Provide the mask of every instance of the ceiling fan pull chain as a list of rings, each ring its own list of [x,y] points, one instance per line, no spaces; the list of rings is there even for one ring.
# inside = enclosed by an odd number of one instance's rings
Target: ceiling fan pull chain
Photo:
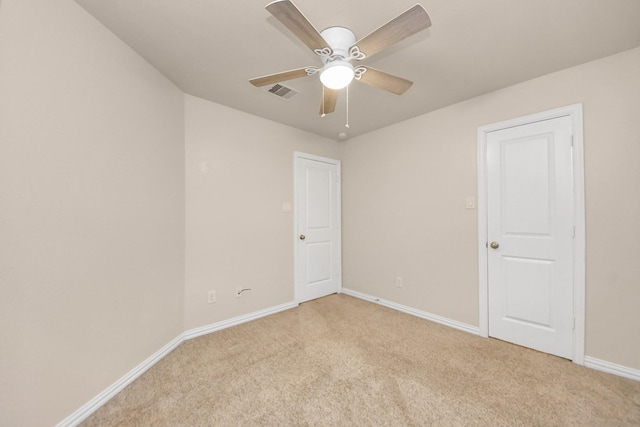
[[[346,88],[346,122],[345,127],[348,128],[349,128],[349,85],[347,85]]]
[[[326,115],[324,110],[325,108],[325,87],[326,86],[322,85],[322,109],[321,118],[324,118]]]

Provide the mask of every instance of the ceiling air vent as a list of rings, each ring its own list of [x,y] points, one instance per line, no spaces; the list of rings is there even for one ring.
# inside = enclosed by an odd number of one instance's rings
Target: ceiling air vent
[[[298,94],[299,92],[289,87],[280,84],[276,84],[269,88],[268,92],[279,98],[283,99],[288,100]]]

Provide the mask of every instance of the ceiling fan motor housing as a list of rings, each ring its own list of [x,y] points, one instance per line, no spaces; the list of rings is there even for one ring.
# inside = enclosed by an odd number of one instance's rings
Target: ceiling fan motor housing
[[[356,39],[354,33],[345,27],[335,27],[330,27],[324,30],[320,33],[322,37],[327,43],[333,52],[331,56],[322,58],[325,63],[331,60],[342,59],[349,59],[351,56],[349,52],[350,48],[356,43]],[[335,58],[339,56],[343,58]]]

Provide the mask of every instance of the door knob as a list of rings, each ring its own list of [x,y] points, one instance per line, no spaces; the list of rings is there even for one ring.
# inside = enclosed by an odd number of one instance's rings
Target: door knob
[[[494,241],[490,243],[490,247],[493,249],[495,249],[499,248],[499,243],[495,241]]]
[[[305,240],[306,236],[302,234],[299,236],[300,241],[301,240]]]

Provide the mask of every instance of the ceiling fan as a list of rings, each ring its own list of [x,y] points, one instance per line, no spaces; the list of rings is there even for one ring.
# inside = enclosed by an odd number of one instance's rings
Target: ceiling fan
[[[324,87],[320,110],[321,115],[334,112],[339,90],[347,86],[353,79],[401,96],[413,83],[405,79],[391,75],[370,67],[362,65],[353,66],[353,61],[361,61],[372,56],[386,48],[430,26],[431,22],[429,16],[423,7],[417,4],[371,33],[357,41],[353,32],[345,27],[330,27],[319,33],[315,28],[290,0],[277,0],[267,4],[266,9],[319,57],[324,65],[320,67],[311,66],[250,79],[250,83],[257,87],[269,85],[293,79],[319,74]]]

